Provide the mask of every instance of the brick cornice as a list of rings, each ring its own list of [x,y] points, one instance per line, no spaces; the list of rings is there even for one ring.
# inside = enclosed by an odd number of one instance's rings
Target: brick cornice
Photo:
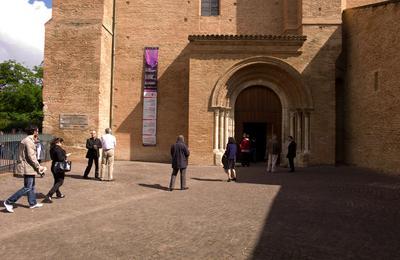
[[[200,53],[205,54],[232,54],[236,55],[240,54],[251,55],[270,55],[297,56],[301,54],[299,50],[303,45],[306,40],[306,36],[300,35],[189,35],[188,40],[190,41],[191,51],[192,54]]]
[[[216,41],[214,42],[221,41],[254,41],[275,42],[297,42],[302,44],[306,40],[306,36],[300,35],[215,35],[189,35],[187,39],[191,42]]]

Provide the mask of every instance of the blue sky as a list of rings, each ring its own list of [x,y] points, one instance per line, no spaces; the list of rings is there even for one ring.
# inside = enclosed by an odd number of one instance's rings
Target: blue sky
[[[44,2],[44,3],[47,8],[51,8],[52,6],[52,0],[29,0],[29,2],[28,0],[29,4],[33,4],[35,2]]]
[[[0,62],[11,59],[15,60],[29,67],[32,67],[39,64],[43,61],[44,41],[44,25],[51,17],[52,0],[0,0]]]

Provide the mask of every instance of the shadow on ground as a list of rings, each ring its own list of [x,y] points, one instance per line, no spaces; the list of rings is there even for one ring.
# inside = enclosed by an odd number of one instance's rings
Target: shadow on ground
[[[148,184],[140,183],[137,185],[142,186],[148,188],[158,189],[166,191],[169,191],[169,188],[161,185],[159,184]]]
[[[199,181],[205,181],[216,182],[220,182],[224,181],[222,179],[218,179],[204,178],[198,178],[195,177],[191,178],[191,179]]]
[[[338,171],[338,168],[332,167],[301,169],[294,173],[289,173],[282,169],[276,173],[265,174],[260,165],[252,167],[238,169],[238,182],[265,185],[276,185],[280,187],[279,191],[265,220],[264,227],[260,234],[258,242],[252,253],[252,259],[400,259],[400,210],[399,206],[400,196],[400,178],[348,167],[343,167],[343,171]],[[260,174],[264,174],[264,178],[260,178]]]

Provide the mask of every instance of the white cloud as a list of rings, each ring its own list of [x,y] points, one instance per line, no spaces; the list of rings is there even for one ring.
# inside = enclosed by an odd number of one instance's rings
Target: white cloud
[[[28,4],[28,0],[0,0],[0,62],[10,59],[13,59],[30,67],[38,65],[43,61],[45,29],[44,25],[51,17],[52,12],[51,9],[47,8],[44,3],[40,1],[36,1],[32,4]]]

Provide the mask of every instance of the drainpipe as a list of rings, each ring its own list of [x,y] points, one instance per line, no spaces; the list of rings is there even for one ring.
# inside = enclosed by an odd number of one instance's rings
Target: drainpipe
[[[116,0],[113,0],[113,9],[112,28],[112,38],[111,57],[112,55],[111,64],[110,91],[110,107],[109,122],[109,126],[112,130],[113,116],[113,99],[114,77],[114,73],[115,53],[115,41],[116,35],[115,37],[115,33],[116,9]]]

